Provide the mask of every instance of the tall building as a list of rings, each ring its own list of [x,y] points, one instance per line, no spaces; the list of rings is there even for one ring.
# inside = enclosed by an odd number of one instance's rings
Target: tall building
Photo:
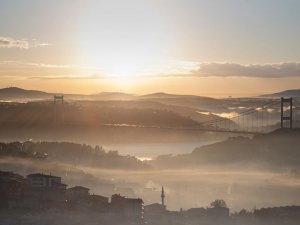
[[[61,177],[54,176],[38,173],[34,173],[36,174],[31,174],[27,176],[27,186],[24,192],[24,207],[34,209],[32,208],[37,208],[42,209],[54,207],[59,208],[64,207],[65,201],[66,184],[61,183]]]
[[[21,175],[15,174],[11,172],[0,171],[0,209],[3,208],[9,209],[13,208],[17,208],[21,206],[24,192],[25,180]]]

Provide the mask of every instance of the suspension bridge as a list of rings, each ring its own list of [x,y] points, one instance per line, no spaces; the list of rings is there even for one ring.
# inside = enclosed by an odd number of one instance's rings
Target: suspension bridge
[[[278,99],[272,99],[266,103],[262,105],[250,108],[248,108],[242,112],[236,113],[232,116],[219,118],[201,123],[201,130],[207,131],[222,132],[245,133],[251,134],[268,133],[277,129],[282,128],[300,128],[300,102],[295,98],[282,98]]]
[[[107,124],[104,126],[123,126],[137,128],[165,129],[180,130],[187,130],[215,132],[225,132],[251,134],[259,134],[268,133],[281,128],[300,128],[300,99],[292,98],[282,98],[278,99],[271,99],[263,104],[253,107],[249,107],[241,112],[235,112],[232,116],[224,117],[217,116],[218,118],[200,123],[198,127],[173,127],[153,126],[122,124]],[[63,95],[58,96],[54,95],[54,123],[64,123],[64,100]]]

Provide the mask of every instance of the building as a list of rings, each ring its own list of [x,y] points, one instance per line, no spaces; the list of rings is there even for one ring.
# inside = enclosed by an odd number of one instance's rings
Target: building
[[[89,196],[90,198],[89,190],[91,189],[81,186],[73,186],[75,187],[68,188],[66,191],[66,200],[67,208],[72,209],[87,209],[89,205]]]
[[[4,181],[10,179],[11,179],[14,178],[12,179],[24,180],[24,177],[18,174],[12,173],[14,172],[6,171],[0,171],[0,181]]]
[[[127,198],[122,196],[118,194],[114,194],[111,198],[111,208],[113,213],[120,215],[127,219],[136,223],[136,224],[140,224],[143,223],[144,219],[144,203],[142,199],[138,198]]]
[[[26,208],[45,209],[54,207],[57,208],[63,208],[65,205],[65,194],[67,185],[62,183],[61,182],[61,177],[49,175],[38,173],[34,174],[31,174],[27,176],[26,188],[24,190],[24,207]]]
[[[163,205],[158,203],[154,203],[154,204],[147,205],[144,207],[145,211],[145,213],[150,214],[161,214],[166,212],[166,207]]]
[[[266,208],[256,209],[253,213],[254,219],[262,224],[273,224],[277,225],[286,224],[300,224],[300,206],[283,206],[281,207]]]
[[[206,215],[207,211],[205,208],[191,208],[185,211],[182,211],[182,214],[185,216],[183,217],[189,218],[193,218],[198,219]]]
[[[56,176],[49,175],[38,173],[34,173],[36,174],[31,174],[27,176],[27,183],[28,187],[33,188],[48,188],[56,186],[60,184],[61,184],[61,178]]]
[[[169,211],[166,210],[165,206],[162,206],[164,205],[157,203],[153,203],[155,204],[151,204],[144,207],[145,215],[145,219],[148,225],[168,225],[169,223]]]
[[[66,192],[67,201],[68,200],[72,200],[77,201],[77,200],[79,201],[85,199],[87,199],[89,196],[89,190],[91,189],[81,186],[73,186],[75,187],[68,188]]]
[[[207,208],[207,214],[211,216],[211,217],[222,218],[228,218],[229,216],[229,208],[225,207],[214,207],[210,208]]]
[[[24,189],[25,185],[25,179],[21,176],[17,174],[15,174],[11,172],[0,171],[0,208],[4,208],[9,209],[21,207],[23,202]]]
[[[89,206],[90,208],[99,212],[107,212],[109,208],[109,198],[104,196],[92,194],[92,195],[89,196]]]

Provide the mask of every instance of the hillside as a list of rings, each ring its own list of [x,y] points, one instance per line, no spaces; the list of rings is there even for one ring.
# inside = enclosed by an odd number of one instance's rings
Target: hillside
[[[112,100],[134,100],[138,97],[136,95],[132,94],[125,93],[119,92],[101,92],[101,93],[89,95],[89,97],[90,97],[95,100],[107,100],[105,101]]]
[[[188,120],[192,120],[199,123],[210,120],[216,119],[220,116],[233,115],[237,113],[240,113],[250,108],[256,108],[271,100],[263,98],[233,98],[217,99],[208,97],[191,95],[180,95],[164,93],[161,92],[144,95],[137,95],[118,92],[99,92],[101,93],[88,95],[76,94],[64,94],[65,104],[72,104],[82,108],[87,106],[91,108],[94,104],[92,111],[94,112],[99,111],[101,107],[105,107],[104,112],[106,112],[108,107],[113,112],[118,110],[121,108],[125,108],[125,113],[131,109],[132,117],[140,115],[136,113],[137,111],[144,110],[143,114],[150,110],[158,111],[158,114],[164,113],[174,113]],[[25,102],[40,101],[40,102],[47,101],[51,103],[54,93],[50,93],[39,91],[22,89],[13,87],[14,88],[8,88],[0,89],[0,101]],[[128,119],[124,120],[116,120],[116,123],[128,123]],[[112,123],[112,121],[104,121],[104,123]],[[148,122],[138,122],[140,124],[144,124]],[[168,124],[168,126],[172,126],[175,124]],[[45,116],[50,112],[45,112]],[[53,112],[53,108],[49,110]],[[165,126],[164,122],[161,126]]]
[[[63,115],[65,125],[75,125],[85,127],[95,127],[107,124],[122,124],[129,125],[152,126],[183,127],[195,126],[199,125],[197,122],[187,117],[182,116],[175,112],[163,107],[151,107],[146,104],[143,108],[140,102],[139,107],[134,103],[130,106],[126,102],[114,101],[106,102],[87,102],[65,103],[64,106],[64,112],[60,111],[57,113],[59,121]],[[4,104],[0,105],[0,124],[7,125],[13,124],[17,126],[26,126],[30,127],[43,126],[47,124],[51,124],[54,120],[54,107],[52,102],[31,102],[24,104],[13,103],[11,104]],[[58,111],[63,109],[58,107]]]
[[[18,142],[6,143],[0,143],[0,155],[2,159],[6,157],[10,157],[18,159],[23,159],[38,160],[48,162],[56,162],[68,164],[74,166],[89,166],[97,168],[126,169],[144,169],[149,167],[134,157],[128,156],[122,156],[116,151],[106,151],[101,147],[98,146],[94,147],[87,145],[78,144],[74,143],[62,142],[34,142],[28,141],[23,143]],[[0,163],[3,164],[4,162]]]
[[[0,89],[0,100],[7,100],[11,101],[16,100],[29,100],[34,99],[32,100],[39,99],[43,99],[51,97],[54,94],[44,92],[42,91],[31,90],[27,90],[15,87],[10,87],[6,88]]]
[[[300,129],[295,129],[291,130],[287,129],[277,130],[269,134],[263,135],[256,135],[253,139],[242,137],[229,138],[228,140],[197,148],[193,152],[189,154],[173,156],[170,155],[158,157],[152,164],[162,167],[170,168],[174,167],[178,168],[201,167],[205,166],[216,167],[237,168],[242,169],[253,168],[279,170],[284,170],[300,169],[300,154],[299,150],[300,140]]]
[[[161,92],[155,92],[157,93],[152,93],[144,95],[139,96],[139,98],[146,99],[161,98],[178,98],[191,96],[193,95],[180,95],[172,94]]]
[[[250,107],[256,107],[264,103],[266,100],[259,98],[231,98],[217,99],[209,97],[193,95],[182,95],[170,94],[161,92],[148,94],[144,95],[137,95],[119,92],[102,92],[95,94],[64,94],[65,101],[130,101],[142,101],[153,102],[171,106],[187,107],[197,111],[214,112],[223,112],[227,111],[231,108],[236,108],[241,107],[245,108]],[[62,94],[60,93],[49,93],[41,91],[33,90],[28,90],[20,88],[15,87],[6,88],[0,89],[0,101],[26,101],[48,100],[52,99],[54,94]]]
[[[274,98],[279,97],[300,97],[300,89],[295,89],[293,90],[286,90],[281,92],[273,93],[259,96],[262,97]]]
[[[52,101],[43,101],[39,102],[17,103],[0,103],[0,141],[12,141],[17,140],[22,141],[30,139],[38,140],[65,141],[84,143],[99,143],[103,144],[114,143],[135,143],[164,142],[184,140],[194,141],[203,138],[201,132],[186,131],[181,129],[177,130],[172,128],[181,128],[196,127],[200,125],[198,121],[207,120],[214,116],[195,113],[193,109],[188,109],[175,106],[169,106],[154,102],[138,101],[66,101],[64,105],[64,114],[58,106],[57,117],[57,123],[54,122],[55,114],[54,106]],[[164,129],[164,127],[168,127],[173,129]],[[62,117],[64,117],[64,122],[62,123]]]

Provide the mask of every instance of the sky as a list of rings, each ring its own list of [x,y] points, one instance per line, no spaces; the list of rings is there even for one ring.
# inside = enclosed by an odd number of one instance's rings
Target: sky
[[[229,96],[254,96],[260,94],[276,92],[287,89],[300,89],[300,0],[294,0],[145,0],[0,0],[0,88],[11,86],[55,92],[88,94],[106,91],[116,91],[140,94],[155,92],[166,92],[178,94],[190,94],[220,97]]]

